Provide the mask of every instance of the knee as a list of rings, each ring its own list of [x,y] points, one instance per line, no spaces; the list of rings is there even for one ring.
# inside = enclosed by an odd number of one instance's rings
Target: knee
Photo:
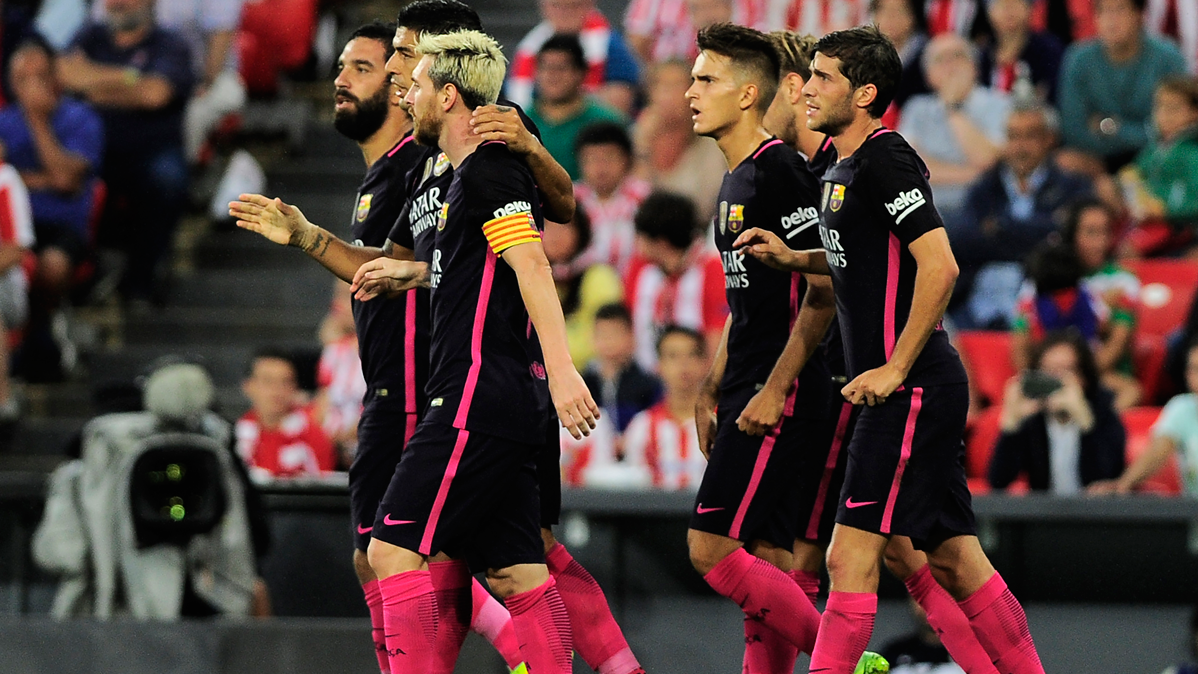
[[[388,566],[393,561],[393,556],[388,549],[376,539],[371,539],[366,554],[366,561],[368,566],[376,576],[381,575],[382,569]],[[355,552],[355,567],[358,559],[358,552]]]
[[[66,281],[70,273],[71,265],[69,257],[60,249],[51,247],[43,250],[39,257],[38,268],[40,277],[46,282],[53,285],[60,285]]]
[[[792,568],[799,571],[814,573],[818,573],[824,563],[825,551],[822,547],[815,543],[804,541],[796,541],[793,551],[792,564]]]
[[[367,583],[377,579],[377,577],[369,562],[368,556],[366,552],[359,550],[355,550],[353,554],[353,567],[360,583],[364,585]]]
[[[898,544],[896,538],[887,546],[883,554],[883,561],[890,573],[900,580],[905,580],[913,575],[927,563],[926,557],[909,545]]]
[[[506,599],[518,594],[530,591],[546,583],[550,579],[547,567],[543,565],[522,564],[501,569],[488,569],[486,576],[488,585],[493,592],[501,599]]]
[[[742,545],[738,542],[732,539],[690,529],[688,533],[688,548],[691,562],[696,571],[705,576],[713,570],[722,560]]]
[[[541,531],[541,535],[543,542],[545,554],[548,554],[558,543],[551,529],[542,527]]]
[[[849,546],[838,545],[834,540],[827,552],[826,563],[829,576],[834,583],[853,582],[876,578],[879,572],[879,565],[878,556],[865,550],[856,550]]]

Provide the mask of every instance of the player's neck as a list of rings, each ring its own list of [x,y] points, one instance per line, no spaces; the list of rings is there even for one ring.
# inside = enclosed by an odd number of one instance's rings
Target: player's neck
[[[881,120],[862,114],[840,133],[832,139],[839,159],[843,160],[855,153],[870,135],[882,127]]]
[[[459,167],[461,163],[481,145],[483,141],[482,137],[474,133],[469,121],[471,116],[470,111],[463,106],[457,106],[444,117],[438,145],[450,161],[455,170]]]
[[[412,128],[411,118],[406,114],[393,113],[385,120],[383,125],[371,137],[359,144],[366,164],[368,168],[372,166],[385,154],[395,147]]]
[[[796,117],[796,127],[797,147],[796,149],[810,159],[817,153],[825,138],[825,134],[808,129],[806,125],[806,116]]]
[[[745,115],[742,119],[718,139],[717,143],[725,157],[729,172],[733,170],[756,150],[761,144],[772,136],[762,127],[760,115]]]

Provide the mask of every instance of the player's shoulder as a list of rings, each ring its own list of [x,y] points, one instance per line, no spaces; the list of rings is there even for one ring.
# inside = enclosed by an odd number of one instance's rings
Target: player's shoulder
[[[759,152],[754,160],[756,165],[759,183],[781,189],[797,183],[805,188],[818,189],[818,180],[799,153],[779,140],[776,139]],[[770,196],[781,196],[776,193]]]
[[[867,139],[854,155],[857,176],[868,176],[872,177],[910,173],[916,174],[926,179],[929,174],[925,164],[916,151],[902,135],[889,129],[882,129]]]

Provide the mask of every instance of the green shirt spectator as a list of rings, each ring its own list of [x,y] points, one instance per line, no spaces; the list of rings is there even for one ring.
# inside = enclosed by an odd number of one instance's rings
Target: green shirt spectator
[[[601,122],[613,122],[625,124],[627,120],[618,112],[589,99],[584,99],[583,104],[575,115],[566,118],[554,119],[542,115],[539,103],[534,103],[534,107],[526,112],[542,133],[542,141],[545,147],[553,157],[569,174],[573,180],[579,180],[581,176],[574,150],[575,140],[582,130],[593,124]]]
[[[1161,82],[1156,91],[1153,116],[1155,129],[1153,142],[1138,155],[1135,165],[1144,188],[1154,203],[1148,205],[1148,215],[1160,217],[1175,223],[1198,224],[1198,81],[1190,77],[1171,77]]]

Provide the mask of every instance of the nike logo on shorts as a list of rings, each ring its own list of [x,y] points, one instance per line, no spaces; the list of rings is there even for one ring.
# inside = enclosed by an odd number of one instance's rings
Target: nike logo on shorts
[[[846,507],[852,509],[870,505],[878,504],[878,501],[858,502],[853,502],[852,497],[849,497],[845,502]]]
[[[384,515],[383,522],[385,525],[392,526],[408,524],[414,523],[414,521],[404,520],[396,520],[392,519],[389,513]]]
[[[360,534],[364,534],[368,533],[372,531],[373,526],[367,527],[361,525],[357,525],[357,532]]]
[[[720,507],[709,508],[705,508],[699,503],[696,509],[697,514],[705,514],[718,511],[724,510],[726,508]]]

